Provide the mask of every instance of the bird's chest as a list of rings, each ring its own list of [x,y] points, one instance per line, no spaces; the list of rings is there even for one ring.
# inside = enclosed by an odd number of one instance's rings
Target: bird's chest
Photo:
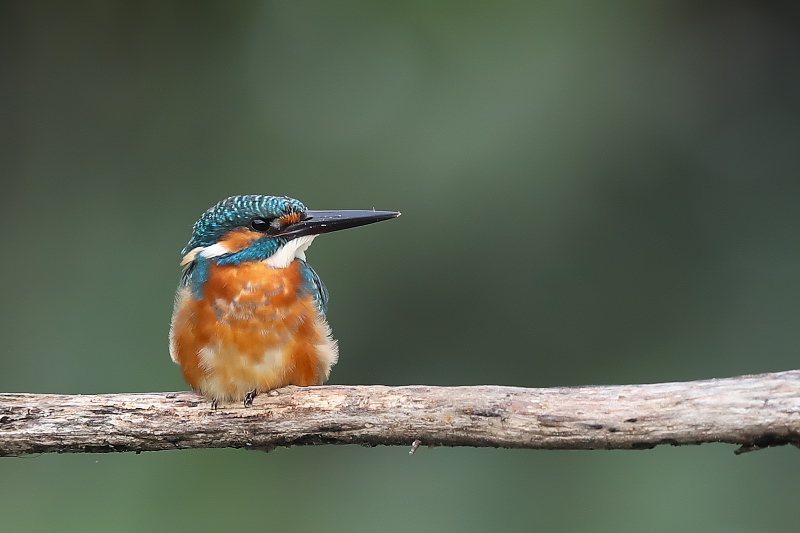
[[[298,268],[294,265],[284,269],[274,269],[259,263],[236,266],[214,266],[204,287],[203,298],[196,301],[195,307],[198,312],[198,319],[214,329],[217,337],[223,332],[228,331],[227,340],[244,350],[260,342],[279,343],[298,333],[302,322],[317,313],[310,297],[302,292],[303,280]]]
[[[173,326],[174,355],[183,368],[188,381],[197,389],[235,388],[235,395],[257,387],[272,388],[302,380],[316,382],[318,373],[315,346],[320,343],[317,307],[312,297],[303,290],[304,282],[299,262],[282,269],[274,269],[260,263],[231,266],[212,266],[200,300],[195,298],[188,289],[179,294]],[[300,376],[302,372],[310,373],[308,377]]]

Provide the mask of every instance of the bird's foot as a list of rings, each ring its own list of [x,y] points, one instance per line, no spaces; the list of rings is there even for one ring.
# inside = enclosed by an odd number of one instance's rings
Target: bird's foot
[[[245,395],[243,403],[245,408],[247,408],[252,407],[254,399],[258,394],[258,390],[253,389],[255,390],[250,391]]]
[[[211,409],[213,410],[217,410],[218,408],[218,400],[216,399],[212,399],[211,404]]]

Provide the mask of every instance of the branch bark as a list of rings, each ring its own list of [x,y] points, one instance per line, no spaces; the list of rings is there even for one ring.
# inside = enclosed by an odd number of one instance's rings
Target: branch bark
[[[173,449],[234,447],[269,450],[279,446],[334,444],[433,446],[468,446],[545,449],[648,449],[663,444],[679,445],[722,442],[740,445],[738,452],[785,444],[800,446],[800,370],[785,372],[681,383],[536,389],[496,386],[446,387],[416,386],[354,386],[290,387],[259,396],[251,409],[236,405],[221,405],[217,411],[194,392],[82,395],[0,394],[0,457],[41,453],[150,451]]]

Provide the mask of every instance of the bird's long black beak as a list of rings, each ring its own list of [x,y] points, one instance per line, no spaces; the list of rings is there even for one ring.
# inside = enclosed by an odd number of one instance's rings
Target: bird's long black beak
[[[400,216],[400,212],[365,210],[308,210],[304,219],[286,226],[277,236],[284,236],[297,237],[305,235],[314,235],[352,228],[390,219]]]

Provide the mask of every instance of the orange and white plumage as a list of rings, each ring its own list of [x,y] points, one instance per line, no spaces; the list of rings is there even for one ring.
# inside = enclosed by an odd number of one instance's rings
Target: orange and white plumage
[[[184,378],[195,389],[216,401],[242,400],[249,391],[265,391],[288,385],[320,385],[326,380],[338,357],[337,347],[326,321],[311,294],[302,295],[302,287],[305,281],[301,272],[302,262],[295,260],[285,268],[273,268],[262,262],[223,266],[211,265],[209,277],[200,300],[193,298],[190,287],[181,287],[177,295],[170,337],[170,350],[173,361],[181,365]]]
[[[186,382],[213,402],[243,400],[248,406],[255,394],[288,385],[308,386],[323,384],[338,358],[338,351],[325,318],[327,291],[318,276],[305,261],[305,251],[317,235],[397,217],[400,213],[373,211],[309,211],[299,201],[286,197],[247,195],[227,198],[206,211],[194,226],[192,238],[183,251],[183,276],[177,293],[170,331],[170,353],[173,361],[180,364]]]

